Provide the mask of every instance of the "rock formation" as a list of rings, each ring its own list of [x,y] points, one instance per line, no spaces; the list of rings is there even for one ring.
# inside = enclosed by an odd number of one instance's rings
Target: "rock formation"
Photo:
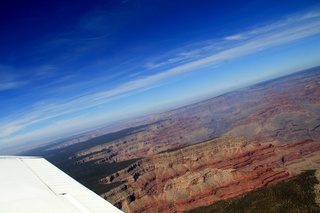
[[[183,148],[176,151],[159,154],[153,157],[146,159],[142,159],[125,169],[100,180],[100,182],[105,184],[117,182],[123,182],[120,186],[103,195],[108,200],[119,207],[126,212],[179,212],[191,209],[199,206],[208,205],[219,200],[231,198],[252,190],[274,182],[286,179],[307,169],[313,169],[320,166],[320,143],[312,140],[303,140],[295,143],[283,145],[278,145],[273,141],[269,141],[261,144],[253,143],[249,140],[243,137],[232,138],[230,137],[223,137]]]
[[[185,145],[210,139],[212,134],[214,133],[214,129],[208,128],[198,123],[202,120],[192,117],[187,118],[171,119],[152,124],[129,135],[108,143],[92,147],[88,149],[80,151],[70,158],[82,158],[77,163],[81,163],[95,160],[98,163],[124,161],[130,159],[152,156],[160,152],[170,149],[180,147]]]

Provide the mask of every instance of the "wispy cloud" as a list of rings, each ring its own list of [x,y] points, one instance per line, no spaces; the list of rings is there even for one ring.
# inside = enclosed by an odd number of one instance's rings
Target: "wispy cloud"
[[[21,87],[24,86],[29,83],[29,80],[24,80],[20,79],[18,75],[13,71],[15,70],[13,67],[9,66],[0,65],[0,91],[8,90],[12,89],[16,89]]]
[[[24,86],[30,82],[26,81],[9,81],[7,82],[0,82],[0,91],[15,89],[19,88],[23,86]]]
[[[55,75],[55,71],[56,69],[53,65],[43,64],[45,65],[41,65],[30,68],[16,68],[16,67],[0,65],[0,91],[15,89],[34,83],[36,81],[44,79],[49,78]]]
[[[55,66],[47,64],[43,65],[42,65],[33,69],[32,71],[34,74],[33,73],[34,78],[40,79],[39,78],[43,79],[44,78],[48,78],[54,76],[57,68]]]
[[[239,35],[234,35],[225,37],[224,39],[227,40],[242,40],[246,38],[246,37],[243,36],[243,35],[237,34]]]
[[[166,60],[159,63],[150,62],[145,65],[147,69],[155,69],[157,68],[175,65],[188,62],[188,61],[193,60],[199,57],[197,53],[195,52],[181,52],[183,53],[179,53],[179,55],[172,58],[170,58]]]
[[[268,35],[273,33],[277,33],[277,31],[282,31],[286,29],[287,28],[293,27],[294,28],[298,25],[302,25],[304,21],[309,22],[307,21],[314,22],[318,21],[320,20],[315,20],[320,17],[320,12],[316,10],[312,10],[314,11],[308,11],[304,13],[296,14],[294,14],[283,19],[270,24],[254,28],[250,30],[233,35],[228,36],[223,39],[228,40],[238,40],[249,39],[260,36],[265,36],[264,34]]]
[[[308,11],[307,13],[292,16],[268,25],[233,35],[228,36],[216,42],[208,41],[199,43],[193,48],[188,47],[174,55],[162,61],[152,62],[148,63],[142,72],[147,73],[144,77],[131,76],[131,81],[118,85],[112,89],[91,93],[74,98],[56,101],[56,100],[40,103],[30,108],[28,113],[22,116],[8,117],[1,120],[0,125],[2,128],[0,132],[0,138],[8,137],[29,126],[49,119],[75,112],[98,106],[126,96],[166,84],[170,81],[172,81],[183,73],[196,71],[201,68],[221,64],[224,60],[228,60],[244,56],[299,40],[320,33],[320,13],[317,11]],[[158,69],[158,73],[154,74],[147,74],[149,69]]]
[[[302,21],[307,19],[318,18],[320,17],[320,11],[311,11],[307,12],[303,14],[298,14],[287,19],[290,21]]]
[[[182,51],[172,56],[171,52],[165,55],[171,55],[171,57],[166,56],[164,60],[156,60],[156,62],[151,61],[145,65],[149,69],[154,69],[167,68],[171,66],[179,66],[186,63],[190,65],[194,62],[199,65],[202,60],[205,63],[209,63],[210,59],[217,61],[222,56],[231,57],[239,57],[235,55],[231,55],[227,56],[226,53],[236,51],[244,55],[251,53],[253,50],[249,52],[247,47],[250,45],[254,45],[257,47],[256,52],[265,49],[271,48],[277,45],[286,44],[289,42],[301,39],[319,33],[320,13],[316,7],[314,10],[292,15],[271,23],[244,31],[236,34],[227,36],[219,40],[210,41],[205,41],[190,45],[192,48],[184,47],[180,49],[188,49],[188,51]]]

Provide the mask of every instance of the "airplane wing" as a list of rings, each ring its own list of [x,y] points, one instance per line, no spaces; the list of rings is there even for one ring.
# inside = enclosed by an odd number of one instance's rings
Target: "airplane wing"
[[[47,212],[58,213],[83,212],[103,212],[118,213],[123,212],[99,196],[76,181],[43,158],[37,157],[16,157],[0,156],[0,212],[27,212],[40,213]]]

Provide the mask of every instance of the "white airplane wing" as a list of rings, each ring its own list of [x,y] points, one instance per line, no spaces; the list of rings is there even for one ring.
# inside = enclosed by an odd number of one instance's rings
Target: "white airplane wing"
[[[54,213],[87,212],[103,212],[118,213],[122,212],[114,206],[79,183],[43,158],[35,157],[16,157],[0,156],[0,212],[30,212],[37,213],[50,212]]]

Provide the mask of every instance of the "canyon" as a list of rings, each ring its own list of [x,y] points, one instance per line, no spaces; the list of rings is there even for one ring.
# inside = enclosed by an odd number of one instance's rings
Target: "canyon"
[[[140,160],[123,170],[117,172],[99,181],[102,183],[107,184],[115,182],[121,182],[121,185],[103,195],[104,198],[110,201],[126,212],[180,212],[192,209],[196,207],[208,205],[220,200],[231,198],[260,187],[267,185],[267,184],[284,180],[306,170],[319,168],[320,164],[320,141],[304,140],[289,144],[283,145],[276,145],[275,141],[270,141],[260,144],[254,143],[243,137],[223,137],[183,148],[176,151],[163,153],[147,159]]]

